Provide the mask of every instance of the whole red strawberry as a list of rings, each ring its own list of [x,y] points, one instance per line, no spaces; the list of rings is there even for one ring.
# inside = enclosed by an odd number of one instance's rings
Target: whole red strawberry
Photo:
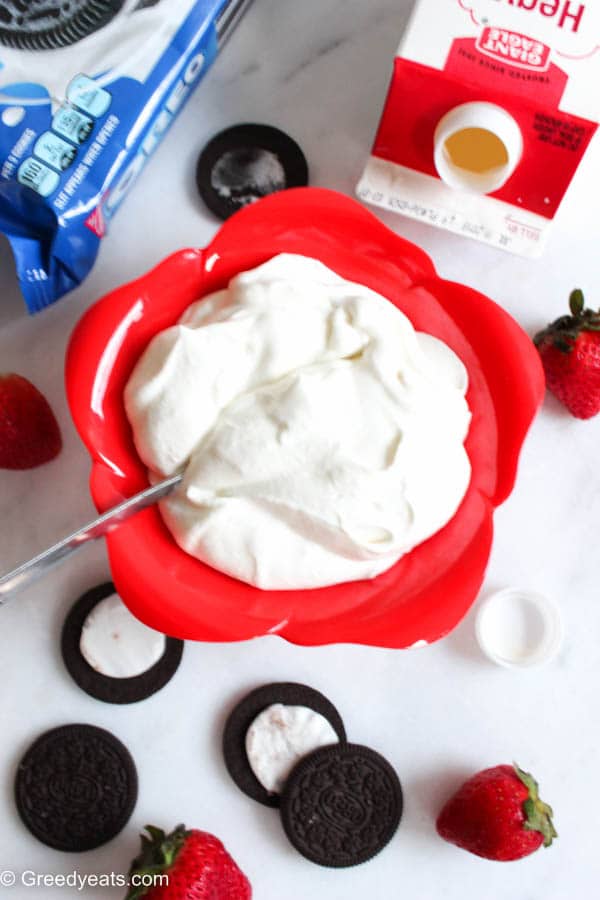
[[[487,859],[502,861],[516,860],[531,854],[542,845],[549,846],[557,835],[553,825],[551,808],[540,800],[536,781],[515,764],[498,766],[484,770],[467,780],[454,796],[444,806],[437,820],[437,832],[446,840],[470,852]]]
[[[250,883],[229,854],[220,840],[210,833],[197,830],[188,830],[180,824],[172,833],[168,834],[152,826],[146,826],[147,835],[141,834],[142,848],[141,853],[133,862],[129,871],[131,887],[126,900],[214,900],[250,900],[252,892]],[[154,886],[148,886],[151,879],[146,876],[153,876]]]
[[[27,379],[15,374],[0,375],[0,468],[13,469],[27,469],[36,467],[53,459],[61,451],[62,443],[59,427],[50,406],[42,394]]]
[[[547,386],[576,418],[588,419],[600,413],[600,311],[586,309],[582,291],[574,290],[570,298],[571,315],[561,317],[533,338],[540,354],[546,375]]]

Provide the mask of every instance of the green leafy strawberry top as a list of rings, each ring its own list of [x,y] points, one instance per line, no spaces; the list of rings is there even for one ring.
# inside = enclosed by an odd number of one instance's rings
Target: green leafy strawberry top
[[[190,833],[183,824],[178,826],[170,834],[166,834],[164,830],[148,825],[144,828],[147,833],[141,835],[142,848],[140,853],[132,863],[129,874],[142,877],[148,875],[153,876],[162,874],[171,870],[179,853],[183,847]],[[148,891],[150,887],[139,886],[130,888],[125,900],[140,900]]]
[[[534,337],[534,342],[538,347],[545,342],[551,341],[555,347],[563,352],[568,353],[572,351],[579,336],[582,332],[600,332],[600,310],[595,311],[585,307],[584,293],[579,289],[575,289],[571,294],[569,303],[571,315],[562,316]]]
[[[538,831],[544,836],[544,847],[548,847],[558,835],[554,827],[552,819],[553,813],[552,808],[541,800],[539,796],[539,787],[532,775],[522,770],[517,764],[513,763],[516,775],[528,790],[529,795],[523,804],[523,810],[526,820],[523,826],[526,830]]]

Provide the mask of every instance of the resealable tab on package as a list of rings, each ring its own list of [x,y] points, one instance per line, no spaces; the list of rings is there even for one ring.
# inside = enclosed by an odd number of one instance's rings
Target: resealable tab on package
[[[21,286],[29,311],[39,311],[79,284],[90,271],[108,224],[187,98],[203,76],[251,0],[73,0],[68,5],[55,0],[0,0],[0,228],[12,245]]]
[[[362,200],[530,258],[541,255],[552,221],[600,121],[600,0],[418,0],[396,56],[391,84],[374,146],[356,193]]]

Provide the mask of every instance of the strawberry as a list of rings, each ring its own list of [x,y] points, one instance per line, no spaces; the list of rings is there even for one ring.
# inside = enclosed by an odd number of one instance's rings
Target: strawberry
[[[533,777],[515,765],[501,765],[484,770],[467,780],[443,808],[437,820],[437,830],[442,838],[470,852],[487,859],[502,861],[516,860],[533,853],[542,845],[548,847],[557,835],[552,822],[552,809],[539,798],[537,783]]]
[[[570,296],[570,315],[564,315],[535,336],[534,341],[538,349],[546,375],[547,386],[575,417],[583,419],[591,418],[600,412],[600,310],[596,312],[585,308],[583,292],[575,289]]]
[[[168,876],[164,883],[158,877],[152,887],[132,885],[126,900],[211,900],[250,900],[252,892],[250,883],[229,854],[220,840],[210,833],[197,830],[188,830],[181,824],[170,834],[151,826],[146,826],[147,835],[141,834],[142,848],[141,853],[133,862],[130,869],[130,876]]]
[[[27,379],[15,374],[0,375],[0,468],[13,469],[27,469],[36,467],[53,459],[60,452],[62,445],[60,430],[54,415],[46,399]]]

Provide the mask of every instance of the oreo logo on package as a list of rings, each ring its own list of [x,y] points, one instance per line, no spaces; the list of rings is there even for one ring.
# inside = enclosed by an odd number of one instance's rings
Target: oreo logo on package
[[[72,0],[65,2],[58,0],[0,0],[0,44],[20,50],[49,50],[67,47],[90,35],[110,22],[123,7],[125,0]]]

